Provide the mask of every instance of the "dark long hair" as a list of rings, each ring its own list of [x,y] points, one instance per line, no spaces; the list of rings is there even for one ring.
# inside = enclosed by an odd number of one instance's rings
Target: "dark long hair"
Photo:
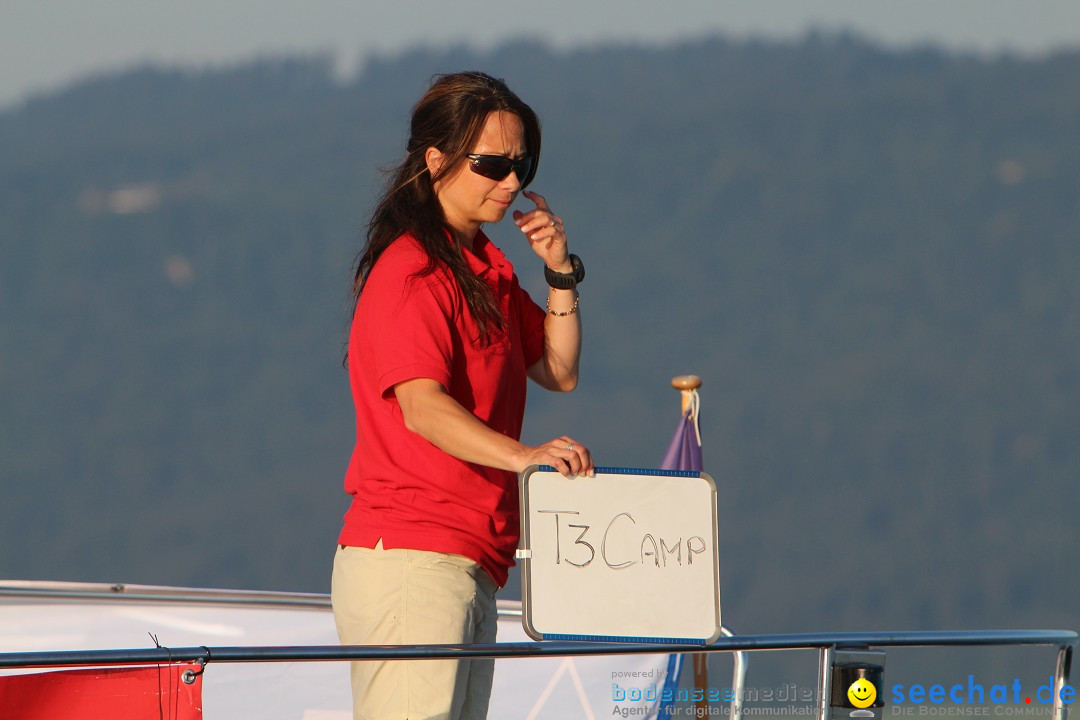
[[[354,311],[369,272],[389,245],[406,231],[415,237],[427,254],[428,264],[419,274],[426,275],[441,267],[448,269],[461,291],[468,308],[481,330],[481,342],[486,343],[493,331],[503,330],[503,319],[490,289],[471,269],[447,222],[434,190],[434,183],[455,170],[478,141],[487,118],[493,112],[506,111],[518,116],[523,123],[526,153],[538,161],[541,142],[539,122],[533,110],[512,92],[504,82],[480,72],[464,72],[437,76],[429,89],[412,109],[411,132],[404,161],[392,171],[391,179],[374,212],[368,227],[366,244],[357,259],[353,288]],[[446,158],[433,177],[428,169],[425,157],[428,147],[436,147]],[[536,166],[535,161],[532,170],[520,183],[523,188],[534,178]]]

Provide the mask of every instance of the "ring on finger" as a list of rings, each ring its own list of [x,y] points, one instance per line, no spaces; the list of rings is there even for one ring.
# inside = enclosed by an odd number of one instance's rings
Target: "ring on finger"
[[[574,449],[574,445],[572,444],[568,444],[566,447],[566,449],[571,451]]]

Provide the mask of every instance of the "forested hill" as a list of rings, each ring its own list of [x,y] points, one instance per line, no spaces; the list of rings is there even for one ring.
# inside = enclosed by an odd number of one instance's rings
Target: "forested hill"
[[[668,379],[686,371],[703,375],[705,466],[721,485],[724,607],[741,632],[1079,625],[1080,576],[1072,570],[1080,490],[1080,54],[1035,60],[958,58],[930,50],[888,52],[848,37],[813,36],[792,45],[714,40],[667,48],[608,47],[566,54],[518,41],[490,54],[424,51],[369,63],[361,77],[342,86],[319,58],[271,61],[211,72],[145,69],[88,81],[0,115],[0,577],[327,590],[332,549],[346,500],[341,488],[354,425],[342,359],[352,261],[385,167],[403,152],[409,107],[435,72],[477,67],[505,78],[543,116],[544,150],[535,187],[565,219],[572,245],[589,267],[580,302],[588,334],[580,389],[565,398],[532,392],[525,439],[538,442],[565,432],[590,445],[602,465],[655,466],[677,422],[678,399]],[[514,261],[527,289],[542,292],[541,268],[510,226],[489,228]]]

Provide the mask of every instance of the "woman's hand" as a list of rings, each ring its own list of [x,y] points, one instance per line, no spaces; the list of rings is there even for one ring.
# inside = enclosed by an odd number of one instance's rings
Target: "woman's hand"
[[[526,452],[519,464],[518,473],[532,465],[548,465],[553,467],[564,476],[569,477],[584,475],[590,477],[595,475],[595,469],[590,451],[584,446],[567,436],[561,436],[543,445],[533,448],[525,448]]]
[[[536,205],[536,209],[525,213],[515,210],[513,214],[514,221],[528,239],[534,251],[545,263],[548,267],[557,272],[568,273],[572,271],[566,237],[562,219],[554,214],[544,197],[532,191],[523,191],[523,195]]]

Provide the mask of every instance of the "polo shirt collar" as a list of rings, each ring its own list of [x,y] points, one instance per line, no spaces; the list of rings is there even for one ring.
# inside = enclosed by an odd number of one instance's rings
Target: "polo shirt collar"
[[[471,269],[477,276],[482,276],[493,270],[499,275],[508,278],[511,274],[510,265],[505,256],[487,237],[481,229],[477,234],[473,244],[473,249],[463,248],[464,254]]]

